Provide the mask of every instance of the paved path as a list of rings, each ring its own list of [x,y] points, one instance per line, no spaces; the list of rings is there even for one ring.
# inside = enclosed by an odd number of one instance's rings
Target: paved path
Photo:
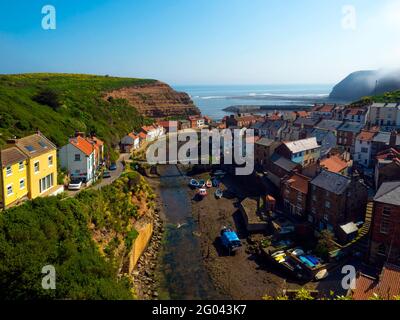
[[[102,179],[102,181],[98,183],[93,186],[76,191],[66,190],[65,192],[68,196],[69,197],[74,197],[80,192],[84,190],[91,189],[98,190],[107,185],[111,184],[120,177],[124,170],[123,160],[124,161],[129,160],[130,154],[125,153],[120,155],[116,163],[117,165],[117,169],[113,171],[110,171],[111,177],[109,178]]]

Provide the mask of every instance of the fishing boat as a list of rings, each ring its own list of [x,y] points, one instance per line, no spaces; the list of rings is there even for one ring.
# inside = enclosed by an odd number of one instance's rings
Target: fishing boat
[[[209,180],[207,180],[206,185],[207,188],[212,188],[212,186],[213,186],[211,181]]]
[[[212,178],[212,183],[213,187],[219,187],[220,183],[220,181],[218,179],[214,178],[213,180]]]
[[[200,188],[204,188],[205,186],[205,180],[202,179],[198,181],[198,187]]]
[[[223,195],[223,191],[219,189],[218,188],[215,192],[215,196],[217,199],[221,199]]]
[[[199,189],[197,193],[198,195],[199,196],[203,198],[207,196],[207,194],[208,194],[206,189],[202,188],[200,189]]]
[[[193,188],[197,188],[199,186],[199,182],[197,180],[193,179],[191,179],[189,183],[189,186]]]

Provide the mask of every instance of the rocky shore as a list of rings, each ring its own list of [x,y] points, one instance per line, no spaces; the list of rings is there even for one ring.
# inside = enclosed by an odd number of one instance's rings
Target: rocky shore
[[[164,230],[164,226],[159,214],[160,210],[156,208],[152,216],[154,225],[154,230],[148,246],[146,250],[140,258],[132,274],[136,297],[141,300],[157,300],[159,295],[158,290],[158,285],[155,274],[157,263],[158,255],[161,248],[161,244]]]

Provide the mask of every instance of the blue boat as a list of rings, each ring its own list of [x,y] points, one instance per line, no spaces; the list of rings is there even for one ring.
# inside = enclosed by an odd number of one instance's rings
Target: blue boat
[[[237,234],[233,229],[224,227],[222,229],[220,234],[221,238],[222,245],[229,251],[229,254],[234,253],[242,246],[241,242],[237,235]]]
[[[205,180],[202,179],[198,181],[198,186],[196,187],[203,188],[207,185],[206,184]]]
[[[212,179],[212,183],[213,187],[219,187],[220,183],[221,182],[217,179]]]
[[[191,179],[189,183],[189,186],[193,188],[195,188],[199,187],[199,182],[197,180],[193,179]]]

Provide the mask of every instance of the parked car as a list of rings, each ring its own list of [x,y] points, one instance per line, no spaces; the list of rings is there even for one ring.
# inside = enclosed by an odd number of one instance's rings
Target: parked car
[[[76,191],[81,189],[82,185],[82,180],[76,179],[72,179],[69,184],[68,186],[68,190],[72,190]]]
[[[104,171],[103,174],[103,178],[111,178],[111,172],[109,171]]]
[[[117,170],[117,166],[116,163],[112,163],[109,168],[109,170],[113,171]]]

